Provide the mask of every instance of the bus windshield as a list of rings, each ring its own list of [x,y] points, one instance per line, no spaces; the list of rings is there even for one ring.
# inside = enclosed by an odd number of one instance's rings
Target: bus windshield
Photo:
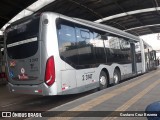
[[[7,52],[8,56],[12,59],[21,59],[26,58],[32,56],[37,52],[38,48],[38,42],[39,24],[39,17],[32,19],[30,19],[22,23],[20,23],[16,25],[10,26],[6,31],[6,42]]]

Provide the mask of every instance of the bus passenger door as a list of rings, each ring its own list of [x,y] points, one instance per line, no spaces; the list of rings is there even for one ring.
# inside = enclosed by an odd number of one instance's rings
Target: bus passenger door
[[[132,68],[132,74],[136,74],[137,72],[136,59],[135,45],[134,43],[130,43],[131,47],[131,54]]]

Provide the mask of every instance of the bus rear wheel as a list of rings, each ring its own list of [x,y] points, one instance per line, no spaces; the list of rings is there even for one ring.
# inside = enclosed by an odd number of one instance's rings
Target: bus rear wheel
[[[115,86],[117,84],[119,84],[121,78],[119,70],[115,69],[114,71],[113,78]]]
[[[108,82],[106,73],[103,71],[101,71],[99,78],[99,90],[101,90],[107,88]]]

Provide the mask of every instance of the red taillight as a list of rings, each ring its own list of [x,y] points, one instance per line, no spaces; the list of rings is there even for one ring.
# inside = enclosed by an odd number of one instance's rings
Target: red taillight
[[[49,86],[51,86],[55,81],[55,68],[54,59],[52,55],[47,61],[45,75],[45,83]]]

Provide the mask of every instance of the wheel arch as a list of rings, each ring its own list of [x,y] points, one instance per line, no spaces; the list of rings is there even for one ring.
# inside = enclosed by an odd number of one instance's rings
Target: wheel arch
[[[117,66],[114,68],[119,71],[121,74],[121,71],[119,67]]]

